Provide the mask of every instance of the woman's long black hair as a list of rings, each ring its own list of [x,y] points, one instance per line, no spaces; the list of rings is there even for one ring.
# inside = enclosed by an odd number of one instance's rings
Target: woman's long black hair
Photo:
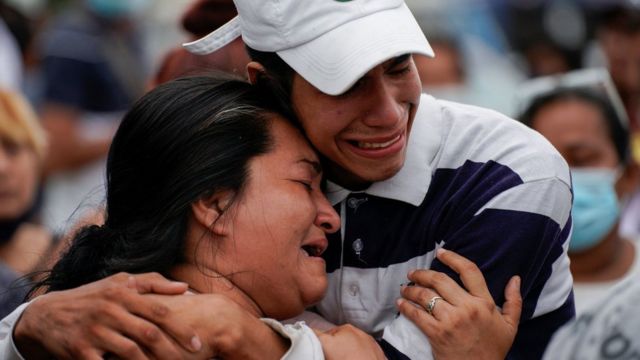
[[[67,251],[43,280],[36,285],[31,292],[43,287],[50,291],[73,288],[123,271],[131,273],[156,272],[166,275],[171,268],[183,260],[185,238],[190,205],[201,197],[225,190],[239,194],[247,178],[249,159],[269,151],[272,141],[269,129],[269,114],[281,111],[268,93],[243,81],[219,76],[184,78],[162,85],[141,98],[125,116],[112,142],[107,161],[107,177],[106,220],[103,226],[92,225],[81,229],[76,235]]]

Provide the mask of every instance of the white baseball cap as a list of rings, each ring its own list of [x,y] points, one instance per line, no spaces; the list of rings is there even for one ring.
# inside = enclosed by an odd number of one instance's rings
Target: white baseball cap
[[[290,66],[307,81],[324,93],[334,96],[343,93],[372,68],[392,58],[409,53],[415,53],[433,57],[433,51],[412,14],[403,0],[234,0],[239,15],[204,38],[182,45],[190,52],[202,55],[212,53],[241,36],[246,44],[253,49],[265,52],[275,52]]]

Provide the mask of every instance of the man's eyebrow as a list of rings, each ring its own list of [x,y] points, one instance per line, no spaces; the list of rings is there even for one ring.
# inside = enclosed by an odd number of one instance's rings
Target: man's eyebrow
[[[302,163],[310,165],[313,170],[318,174],[321,174],[322,172],[322,168],[321,164],[317,161],[305,158],[301,158],[303,159],[298,160],[298,163]]]
[[[407,61],[411,56],[411,54],[404,54],[399,56],[398,56],[389,60],[385,67],[387,70]]]

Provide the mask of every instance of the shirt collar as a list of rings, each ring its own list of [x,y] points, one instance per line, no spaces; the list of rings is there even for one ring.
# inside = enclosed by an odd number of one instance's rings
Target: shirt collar
[[[367,190],[357,192],[405,202],[418,207],[425,198],[431,181],[432,169],[432,164],[441,146],[442,140],[442,115],[440,106],[434,98],[423,94],[421,98],[421,102],[417,110],[410,135],[405,163],[398,173],[386,180],[373,183]],[[326,194],[330,202],[335,205],[346,199],[349,194],[353,192],[328,180]]]

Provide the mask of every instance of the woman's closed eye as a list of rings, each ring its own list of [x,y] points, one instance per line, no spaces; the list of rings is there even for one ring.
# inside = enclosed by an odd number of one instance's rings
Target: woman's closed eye
[[[312,181],[308,180],[295,180],[293,181],[300,184],[309,192],[313,191],[313,188]]]

